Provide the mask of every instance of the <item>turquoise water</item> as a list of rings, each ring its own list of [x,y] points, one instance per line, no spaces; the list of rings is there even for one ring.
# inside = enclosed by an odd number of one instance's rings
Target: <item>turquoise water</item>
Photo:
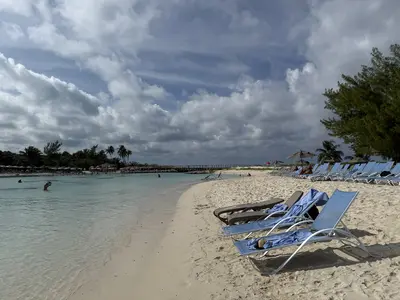
[[[164,174],[158,179],[155,174],[143,174],[139,175],[123,175],[75,176],[22,178],[23,183],[17,183],[18,178],[0,178],[0,299],[14,300],[49,299],[64,300],[80,284],[80,280],[105,262],[115,248],[121,246],[140,220],[140,216],[150,209],[162,209],[167,206],[173,207],[177,200],[176,191],[182,191],[191,184],[199,181],[205,175]],[[43,192],[43,185],[48,179],[53,182],[48,192]],[[174,191],[173,197],[164,197]]]

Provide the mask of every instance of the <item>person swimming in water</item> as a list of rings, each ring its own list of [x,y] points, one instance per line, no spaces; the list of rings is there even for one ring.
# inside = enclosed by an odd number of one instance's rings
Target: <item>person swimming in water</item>
[[[48,188],[52,185],[51,181],[48,181],[44,186],[43,190],[46,191],[48,191]]]
[[[18,183],[22,183],[22,180],[20,179],[19,178]]]

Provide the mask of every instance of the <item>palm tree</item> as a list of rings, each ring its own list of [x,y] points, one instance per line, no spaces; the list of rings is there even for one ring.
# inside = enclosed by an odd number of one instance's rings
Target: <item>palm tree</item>
[[[97,153],[98,144],[95,145],[90,148],[90,156],[91,158],[95,158]]]
[[[335,144],[334,141],[325,140],[322,144],[323,148],[319,148],[316,150],[319,154],[318,155],[318,161],[321,162],[325,161],[330,160],[337,162],[342,161],[343,152],[339,150],[340,145]]]
[[[53,142],[48,142],[44,148],[44,152],[47,156],[51,156],[55,154],[58,154],[61,148],[62,144],[62,143],[57,140]]]
[[[107,154],[111,157],[112,157],[115,152],[115,150],[113,146],[110,146],[105,150]]]
[[[36,166],[40,166],[42,163],[42,152],[37,148],[33,146],[29,146],[22,151],[20,151],[20,155],[24,157],[28,165]]]
[[[127,148],[126,155],[128,162],[130,157],[132,155],[132,151],[128,149]]]
[[[48,165],[57,165],[58,167],[60,150],[61,149],[62,143],[57,140],[53,142],[48,142],[44,148],[45,160],[45,164]]]
[[[124,145],[120,145],[118,148],[117,152],[119,157],[125,162],[125,158],[127,155],[127,150]]]

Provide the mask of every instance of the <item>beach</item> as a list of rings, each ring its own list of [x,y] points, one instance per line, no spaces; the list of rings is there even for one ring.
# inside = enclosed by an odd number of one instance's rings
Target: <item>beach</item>
[[[131,244],[109,261],[99,276],[98,280],[79,289],[71,299],[77,300],[101,299],[190,299],[194,300],[209,299],[399,299],[397,288],[400,283],[400,225],[397,220],[400,207],[399,187],[342,182],[312,182],[305,180],[268,175],[264,172],[251,172],[253,177],[240,177],[235,179],[211,181],[193,186],[180,196],[175,213],[165,225],[163,233],[153,239],[150,247]],[[221,222],[211,214],[215,208],[228,205],[258,201],[272,197],[288,198],[295,190],[308,191],[311,187],[331,194],[336,188],[347,191],[359,191],[359,195],[344,217],[344,221],[351,231],[361,239],[372,253],[379,254],[382,258],[368,258],[361,252],[351,248],[344,251],[343,245],[336,241],[311,245],[306,247],[279,273],[273,276],[263,276],[262,272],[281,263],[283,259],[274,257],[266,261],[260,260],[256,261],[257,271],[247,259],[239,256],[230,238],[221,236]],[[276,251],[276,254],[290,253],[294,248]]]

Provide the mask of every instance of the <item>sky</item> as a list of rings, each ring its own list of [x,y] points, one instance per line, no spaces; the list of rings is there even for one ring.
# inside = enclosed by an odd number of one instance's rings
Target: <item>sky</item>
[[[29,145],[41,148],[49,141],[60,140],[65,150],[72,151],[98,144],[102,147],[124,145],[133,151],[132,160],[143,162],[185,164],[256,164],[274,160],[283,160],[290,154],[300,149],[313,151],[329,136],[319,120],[330,116],[330,112],[324,109],[323,91],[327,88],[335,88],[342,73],[352,75],[359,71],[361,64],[368,64],[373,46],[386,53],[390,44],[399,42],[400,8],[397,0],[277,0],[265,1],[251,0],[0,0],[0,149],[18,151]]]

